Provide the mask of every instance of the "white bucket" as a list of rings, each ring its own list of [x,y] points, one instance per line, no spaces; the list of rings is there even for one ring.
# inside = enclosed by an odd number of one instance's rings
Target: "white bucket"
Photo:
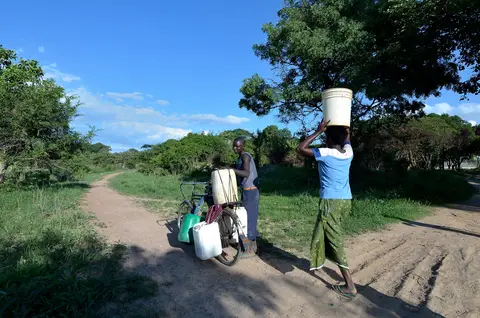
[[[352,102],[353,94],[352,90],[344,88],[331,88],[333,89],[328,89],[322,92],[323,114],[325,121],[330,123],[326,126],[341,126],[350,127],[351,115],[351,106]]]
[[[238,197],[237,182],[235,172],[231,169],[222,169],[213,171],[211,175],[213,200],[215,204],[223,204],[229,202],[238,202]]]
[[[248,217],[247,210],[243,207],[235,207],[235,212],[238,217],[240,228],[239,230],[240,234],[245,234],[243,235],[247,236],[247,227]],[[232,240],[234,240],[234,242],[238,242],[238,234],[236,230],[232,236]]]
[[[193,228],[193,232],[195,251],[197,257],[202,260],[207,260],[220,255],[222,252],[222,247],[219,228],[218,223],[214,222],[210,224],[206,224],[206,222],[201,222],[196,224]]]

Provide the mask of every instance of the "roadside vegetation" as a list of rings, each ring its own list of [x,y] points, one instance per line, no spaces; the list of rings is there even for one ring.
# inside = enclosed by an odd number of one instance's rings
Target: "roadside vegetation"
[[[381,172],[364,174],[351,181],[354,194],[352,213],[343,226],[348,236],[381,228],[388,224],[408,220],[415,220],[431,212],[430,206],[467,199],[473,194],[473,188],[465,181],[464,177],[456,173],[447,171],[412,171],[401,177]],[[263,239],[290,252],[304,256],[308,253],[309,243],[316,218],[319,197],[317,171],[300,168],[278,166],[261,171],[261,191],[259,229]],[[176,208],[182,199],[179,189],[180,183],[185,177],[178,175],[157,176],[144,174],[137,172],[128,172],[111,179],[109,185],[121,193],[137,197],[154,199],[139,202],[148,208],[166,218],[175,216]],[[197,181],[208,181],[208,173],[198,177]]]
[[[103,305],[111,301],[127,303],[138,298],[154,294],[156,289],[155,283],[146,279],[126,273],[122,269],[122,261],[126,247],[119,245],[109,245],[96,232],[97,223],[94,217],[82,211],[79,202],[89,187],[88,182],[76,181],[26,189],[4,188],[0,190],[0,316],[11,317],[30,317],[40,315],[54,317],[64,316],[75,317],[93,316]],[[89,180],[98,180],[104,173],[87,175]]]

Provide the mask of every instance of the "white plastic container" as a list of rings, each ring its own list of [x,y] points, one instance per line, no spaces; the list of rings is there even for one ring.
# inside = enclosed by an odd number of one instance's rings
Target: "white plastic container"
[[[240,233],[241,235],[243,231],[243,233],[246,237],[247,235],[247,227],[248,217],[247,210],[243,207],[236,207],[235,209],[235,213],[237,214],[240,224]],[[236,230],[232,238],[235,242],[238,242],[238,234]]]
[[[329,122],[327,126],[341,126],[350,127],[351,115],[351,106],[352,102],[353,94],[352,90],[344,88],[331,88],[333,89],[328,89],[322,92],[322,99],[324,118],[326,122]]]
[[[211,175],[213,200],[215,204],[223,204],[227,202],[238,202],[238,195],[236,175],[232,169],[222,169],[213,171]]]
[[[218,223],[214,222],[210,224],[206,224],[206,222],[201,222],[196,224],[193,228],[193,234],[195,250],[196,255],[199,259],[203,260],[207,260],[220,255],[222,252],[222,248]]]

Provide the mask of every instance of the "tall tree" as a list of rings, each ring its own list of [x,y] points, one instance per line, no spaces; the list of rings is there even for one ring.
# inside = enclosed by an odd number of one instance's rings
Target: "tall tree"
[[[442,88],[453,88],[471,92],[475,90],[474,80],[462,84],[459,72],[467,66],[478,66],[478,51],[470,48],[478,48],[479,37],[471,36],[478,34],[479,1],[467,0],[454,1],[427,0],[423,1],[409,0],[380,0],[376,1],[362,0],[289,0],[278,14],[279,20],[276,24],[270,23],[264,25],[263,30],[267,36],[266,43],[254,46],[255,55],[270,63],[278,79],[268,80],[256,74],[245,80],[241,89],[243,96],[238,106],[251,110],[261,117],[276,109],[284,122],[299,121],[305,126],[322,111],[321,90],[334,87],[347,87],[355,92],[352,112],[354,121],[368,115],[395,113],[402,114],[414,114],[423,108],[422,98],[431,95],[439,95]],[[473,12],[471,16],[466,15],[467,11]]]

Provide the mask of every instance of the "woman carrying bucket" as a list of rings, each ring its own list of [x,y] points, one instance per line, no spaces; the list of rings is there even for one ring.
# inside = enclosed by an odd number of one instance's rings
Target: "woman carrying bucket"
[[[357,291],[350,273],[344,248],[344,240],[342,228],[342,221],[350,214],[352,196],[349,181],[349,173],[353,156],[353,152],[350,142],[350,107],[343,107],[344,113],[338,112],[332,116],[332,111],[327,111],[328,106],[324,101],[325,115],[327,121],[323,119],[317,130],[297,146],[298,153],[315,158],[318,163],[318,167],[320,179],[320,198],[318,215],[311,243],[310,258],[310,270],[315,270],[323,267],[327,258],[338,266],[345,280],[346,285],[335,285],[331,288],[337,293],[346,297],[355,297]],[[309,148],[312,142],[324,132],[326,135],[326,148]],[[347,93],[345,104],[351,102],[351,90],[348,97],[348,90],[343,90],[343,94]],[[340,106],[334,110],[338,111]]]

